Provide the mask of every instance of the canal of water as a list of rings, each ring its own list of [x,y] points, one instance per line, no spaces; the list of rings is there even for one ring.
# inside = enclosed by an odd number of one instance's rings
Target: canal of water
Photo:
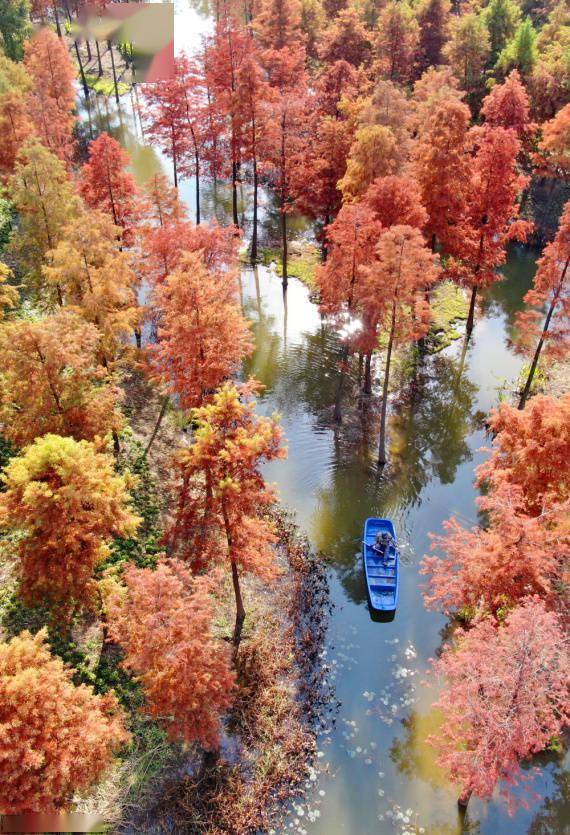
[[[311,832],[316,835],[414,833],[457,835],[462,832],[486,835],[568,833],[568,762],[553,754],[541,757],[539,774],[527,767],[528,808],[521,807],[511,818],[499,793],[489,802],[472,800],[465,821],[459,819],[456,806],[457,790],[440,772],[426,738],[437,729],[437,717],[431,707],[436,693],[424,684],[428,660],[437,653],[446,634],[446,619],[423,608],[419,563],[430,547],[429,532],[441,533],[443,521],[453,514],[467,523],[477,523],[473,469],[486,457],[484,417],[497,402],[502,388],[517,376],[521,363],[508,346],[515,314],[532,279],[536,254],[519,247],[511,249],[503,280],[487,294],[467,351],[460,340],[437,355],[400,363],[390,401],[389,435],[390,463],[380,478],[375,466],[377,436],[376,393],[370,403],[361,401],[356,360],[343,396],[343,423],[335,423],[332,409],[337,389],[341,346],[338,335],[321,317],[305,286],[293,278],[284,296],[279,276],[269,267],[245,268],[241,276],[242,304],[256,334],[256,349],[245,370],[266,385],[258,407],[265,413],[279,411],[287,440],[289,458],[270,464],[265,472],[329,566],[333,604],[325,657],[340,705],[334,722],[322,732],[314,779],[308,782],[306,796],[293,806],[283,831]],[[373,623],[368,612],[359,549],[363,520],[368,516],[392,516],[403,545],[399,610],[393,623]],[[120,115],[108,102],[91,112],[97,128],[112,130],[133,154],[135,172],[142,180],[159,167],[170,170],[153,149],[146,147],[134,120],[130,97],[123,97]],[[177,46],[195,45],[208,24],[206,16],[177,0]],[[228,204],[227,192],[204,187],[204,214],[224,218]],[[192,209],[194,185],[182,182],[181,195]],[[265,214],[265,227],[272,225],[270,205]],[[382,368],[375,368],[377,392]]]

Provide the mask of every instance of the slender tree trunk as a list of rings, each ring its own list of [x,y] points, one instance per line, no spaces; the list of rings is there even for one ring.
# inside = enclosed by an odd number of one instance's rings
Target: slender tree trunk
[[[107,42],[110,53],[111,58],[112,70],[114,85],[116,102],[119,106],[120,101],[119,100],[118,86],[116,71],[112,42],[109,39]]]
[[[246,614],[242,597],[238,569],[236,563],[232,560],[231,566],[232,574],[232,580],[236,604],[236,618],[233,636],[234,650],[234,654],[237,655]]]
[[[87,59],[89,63],[92,59],[92,54],[91,47],[89,39],[86,39]]]
[[[253,219],[252,238],[250,258],[252,264],[257,263],[258,251],[258,183],[257,160],[255,154],[253,157],[253,184],[254,188],[253,193]]]
[[[76,56],[79,68],[80,75],[85,97],[87,99],[89,96],[89,89],[87,84],[83,66],[78,46],[77,40],[75,40],[74,45]]]
[[[145,458],[147,456],[157,435],[168,406],[169,400],[169,396],[165,395],[162,401],[161,408],[151,436],[145,449],[144,454]]]
[[[383,467],[386,463],[386,453],[385,444],[386,428],[387,406],[389,386],[389,377],[395,329],[396,315],[395,304],[393,302],[391,327],[387,355],[383,386],[383,391],[381,413],[378,463],[379,467]]]
[[[112,432],[113,442],[113,447],[115,456],[119,455],[120,449],[120,445],[118,433],[114,429]]]
[[[473,330],[474,324],[475,306],[476,304],[477,288],[475,285],[472,289],[468,318],[466,325],[466,332],[469,337]]]
[[[232,200],[233,220],[233,224],[237,227],[239,227],[238,205],[237,198],[237,164],[234,160],[232,163]]]
[[[460,811],[464,813],[467,808],[472,794],[472,789],[466,789],[460,796],[458,799],[458,806]]]
[[[56,0],[53,0],[52,5],[54,13],[58,37],[62,38],[62,32],[59,18],[59,14]]]
[[[101,58],[100,47],[99,42],[96,38],[95,41],[97,55],[98,69],[98,74],[100,78],[103,74],[103,70]]]
[[[550,323],[556,304],[556,300],[552,300],[537,347],[535,351],[531,366],[524,389],[519,400],[518,409],[522,411],[525,407],[531,388],[545,339]]]
[[[174,129],[172,129],[172,150],[173,170],[174,186],[177,190],[178,186],[178,182],[177,159],[177,154],[176,143],[174,133]]]
[[[372,391],[371,372],[371,368],[372,352],[367,352],[365,356],[364,371],[364,378],[363,393],[367,395],[371,395]]]
[[[288,257],[287,234],[287,217],[284,206],[283,204],[281,213],[282,221],[282,285],[284,290],[286,290],[288,285]]]

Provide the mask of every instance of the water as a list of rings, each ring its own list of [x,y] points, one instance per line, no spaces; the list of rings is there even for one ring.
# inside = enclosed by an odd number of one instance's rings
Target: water
[[[510,251],[504,279],[486,295],[467,353],[460,342],[419,364],[401,363],[395,372],[389,424],[390,465],[381,480],[374,465],[377,440],[376,396],[365,409],[358,405],[358,374],[356,362],[344,392],[342,425],[334,424],[332,408],[338,387],[339,341],[333,330],[322,320],[305,287],[293,278],[284,297],[280,280],[269,268],[245,269],[240,277],[244,311],[254,324],[257,348],[244,369],[267,386],[258,406],[263,413],[280,412],[290,456],[267,467],[266,477],[277,484],[282,502],[296,513],[297,519],[328,563],[334,608],[330,625],[326,657],[341,705],[335,726],[320,739],[319,776],[287,821],[285,831],[306,830],[317,835],[423,832],[435,835],[526,833],[537,835],[569,833],[567,759],[544,754],[537,776],[528,769],[529,787],[538,795],[511,818],[500,795],[485,803],[473,798],[465,822],[459,823],[456,807],[457,790],[437,768],[427,737],[438,725],[431,706],[436,694],[421,683],[429,660],[439,650],[447,623],[444,617],[424,610],[418,564],[430,547],[429,532],[441,533],[442,522],[453,514],[472,525],[477,522],[473,469],[486,458],[483,419],[496,402],[503,386],[517,376],[521,363],[509,347],[514,318],[534,273],[535,253],[517,246]],[[394,517],[403,547],[399,611],[391,624],[374,623],[368,614],[358,546],[365,517],[373,515]],[[133,169],[141,182],[160,167],[170,172],[170,164],[144,144],[129,95],[123,99],[120,117],[110,103],[91,116],[95,129],[111,129],[133,153]],[[181,2],[177,3],[177,47],[197,45],[199,34],[208,29],[207,9],[194,10]],[[229,209],[228,190],[202,183],[204,216],[224,220]],[[181,195],[193,212],[194,183],[182,182]],[[265,222],[269,233],[274,219],[268,198]],[[244,213],[249,202],[244,190]]]

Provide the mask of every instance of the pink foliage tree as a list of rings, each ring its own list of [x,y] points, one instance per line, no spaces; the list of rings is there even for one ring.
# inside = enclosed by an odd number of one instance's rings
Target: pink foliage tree
[[[570,662],[568,638],[557,615],[547,611],[538,597],[529,597],[510,613],[504,624],[497,627],[491,618],[483,620],[470,631],[458,633],[456,646],[447,647],[439,660],[432,662],[434,670],[446,682],[437,704],[443,715],[440,734],[429,739],[439,752],[438,762],[449,772],[451,780],[461,786],[459,805],[466,808],[472,793],[482,798],[491,796],[497,784],[502,781],[505,794],[509,795],[508,787],[518,784],[521,775],[520,762],[530,756],[545,749],[570,721],[570,701],[568,693],[568,669]]]

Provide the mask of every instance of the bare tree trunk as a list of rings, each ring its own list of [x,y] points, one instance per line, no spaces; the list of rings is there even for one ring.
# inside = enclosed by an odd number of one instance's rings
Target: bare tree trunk
[[[233,224],[237,227],[239,227],[238,205],[237,200],[237,164],[234,160],[232,163],[232,202],[233,220]]]
[[[238,569],[236,563],[232,560],[231,566],[232,574],[232,579],[236,604],[236,618],[233,636],[234,652],[234,656],[237,655],[241,638],[244,623],[246,615],[242,597]]]
[[[102,65],[100,49],[99,42],[96,38],[95,40],[96,50],[97,54],[98,68],[98,74],[100,78],[103,74],[103,69]]]
[[[389,377],[395,329],[396,314],[395,311],[395,303],[393,303],[391,328],[387,353],[386,365],[384,375],[381,417],[378,463],[379,467],[383,467],[386,463],[386,455],[385,444],[386,428],[387,406],[389,386]]]
[[[158,432],[167,409],[169,401],[169,397],[167,394],[163,399],[157,420],[154,427],[152,434],[145,449],[144,454],[144,458],[148,455]]]
[[[116,71],[112,42],[109,39],[107,42],[110,53],[111,58],[112,70],[114,85],[116,102],[119,106],[120,101],[119,100],[118,86]]]
[[[346,369],[349,354],[348,345],[344,345],[341,354],[341,362],[340,375],[335,399],[334,414],[334,420],[338,423],[342,423],[342,396],[347,369]]]
[[[462,793],[458,799],[458,805],[460,812],[464,813],[468,806],[469,801],[472,795],[472,789],[467,789]]]
[[[56,26],[58,37],[62,38],[62,32],[59,18],[59,14],[56,0],[52,0],[52,5],[56,22]]]
[[[255,154],[253,160],[253,184],[254,188],[253,195],[253,219],[252,238],[250,258],[252,264],[257,263],[258,251],[258,184],[257,161]]]
[[[372,352],[368,352],[365,356],[364,371],[364,378],[363,393],[369,396],[372,392],[371,373],[371,368]]]
[[[282,221],[282,285],[284,290],[286,290],[288,285],[288,257],[287,234],[287,224],[285,208],[283,204],[281,213]]]
[[[81,80],[84,92],[85,98],[88,99],[89,95],[89,89],[87,84],[83,66],[78,46],[77,40],[75,39],[74,44],[75,51],[80,73]]]
[[[477,291],[477,287],[475,285],[472,289],[472,292],[468,317],[466,325],[466,332],[469,337],[473,331],[474,323],[474,319],[476,300]]]

